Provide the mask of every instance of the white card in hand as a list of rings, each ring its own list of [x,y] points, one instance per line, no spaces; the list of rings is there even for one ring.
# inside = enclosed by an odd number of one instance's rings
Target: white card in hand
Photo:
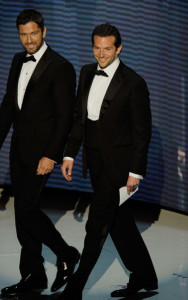
[[[128,187],[124,186],[119,189],[120,199],[119,205],[120,205],[127,200],[136,192],[137,192],[138,188],[138,187],[134,190],[136,191],[130,192],[130,194],[127,193],[127,188]]]

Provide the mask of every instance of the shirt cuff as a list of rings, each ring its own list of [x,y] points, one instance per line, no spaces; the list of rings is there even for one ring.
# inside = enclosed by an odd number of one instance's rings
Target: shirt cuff
[[[143,176],[141,175],[136,174],[131,172],[129,172],[129,176],[135,177],[136,178],[143,179]]]
[[[66,160],[74,161],[74,159],[70,157],[68,157],[67,156],[63,158],[63,161]]]

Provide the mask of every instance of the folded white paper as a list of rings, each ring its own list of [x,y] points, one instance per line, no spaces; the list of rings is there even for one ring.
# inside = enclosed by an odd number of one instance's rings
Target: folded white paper
[[[131,194],[128,194],[127,192],[127,188],[128,187],[124,186],[119,189],[120,199],[119,205],[120,205],[130,198],[135,192],[137,192],[138,188],[138,186],[135,190],[135,191],[129,193]]]

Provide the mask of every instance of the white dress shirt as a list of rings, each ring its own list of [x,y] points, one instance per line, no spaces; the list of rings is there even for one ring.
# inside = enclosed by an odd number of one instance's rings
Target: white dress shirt
[[[88,114],[88,119],[95,121],[99,119],[99,116],[102,103],[107,90],[110,83],[120,63],[120,61],[118,57],[114,62],[104,69],[102,70],[109,76],[107,77],[99,75],[95,75],[91,86],[88,98],[87,108]],[[129,171],[129,176],[135,177],[136,178],[143,179],[143,176],[130,172]],[[64,157],[63,161],[64,160],[70,160],[74,161],[74,159],[70,157]],[[97,70],[101,70],[100,66],[98,64]]]
[[[36,61],[37,62],[31,61],[26,62],[28,63],[23,63],[19,78],[18,85],[18,105],[21,110],[23,100],[28,83],[39,61],[42,56],[48,47],[45,42],[44,42],[42,46],[33,56],[35,57]],[[30,56],[28,53],[26,56]]]
[[[107,67],[104,70],[108,77],[103,76],[95,75],[91,86],[88,98],[87,110],[88,112],[88,118],[93,121],[95,121],[99,119],[99,115],[102,103],[103,100],[109,85],[114,75],[114,74],[118,67],[120,62],[119,58],[117,58],[114,62]],[[101,70],[100,66],[98,64],[97,70]]]

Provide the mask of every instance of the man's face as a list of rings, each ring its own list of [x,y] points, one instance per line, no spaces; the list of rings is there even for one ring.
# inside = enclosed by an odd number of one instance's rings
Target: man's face
[[[41,28],[39,27],[37,23],[30,21],[32,22],[29,22],[24,25],[19,25],[18,31],[21,43],[23,47],[29,54],[33,54],[37,52],[41,47],[43,45],[45,34],[46,36],[46,28],[44,28],[43,34]]]
[[[120,47],[116,49],[115,44],[114,46],[115,41],[115,37],[113,36],[109,36],[103,37],[95,35],[94,38],[93,52],[94,56],[97,61],[99,65],[102,69],[107,67],[108,66],[116,59],[120,52],[122,47],[122,45],[120,45]]]

